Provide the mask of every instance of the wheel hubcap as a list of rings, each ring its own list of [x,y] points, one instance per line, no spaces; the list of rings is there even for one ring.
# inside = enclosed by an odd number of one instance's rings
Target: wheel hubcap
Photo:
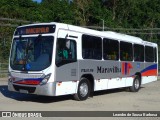
[[[135,82],[135,88],[138,89],[139,89],[140,84],[138,79],[136,79]]]
[[[80,94],[83,98],[84,97],[87,95],[88,91],[88,85],[86,83],[82,83],[80,87]]]

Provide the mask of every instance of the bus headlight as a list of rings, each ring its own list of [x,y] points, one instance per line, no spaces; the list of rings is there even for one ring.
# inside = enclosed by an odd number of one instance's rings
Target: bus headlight
[[[10,82],[12,82],[12,79],[10,78],[7,80]]]
[[[11,82],[12,82],[12,78],[11,73],[8,73],[8,81]]]
[[[40,85],[43,85],[47,83],[51,75],[51,73],[47,75],[46,75],[41,82]]]

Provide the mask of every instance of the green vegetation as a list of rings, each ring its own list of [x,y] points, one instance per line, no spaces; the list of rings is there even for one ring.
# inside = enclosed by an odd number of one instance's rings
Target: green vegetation
[[[74,0],[71,2],[67,2],[70,0],[42,0],[42,3],[37,3],[30,0],[0,0],[0,14],[1,18],[10,18],[13,20],[0,20],[0,49],[0,62],[7,62],[9,53],[10,45],[15,26],[32,23],[33,22],[58,22],[67,23],[80,26],[101,26],[104,20],[105,30],[112,30],[137,36],[139,36],[145,40],[154,42],[159,43],[158,39],[160,38],[158,35],[159,29],[154,28],[159,28],[160,24],[160,0]],[[26,20],[24,21],[16,21],[18,20]],[[124,28],[128,28],[125,31]],[[98,28],[96,29],[103,30]],[[113,29],[118,28],[120,29]],[[135,29],[137,30],[132,30]]]

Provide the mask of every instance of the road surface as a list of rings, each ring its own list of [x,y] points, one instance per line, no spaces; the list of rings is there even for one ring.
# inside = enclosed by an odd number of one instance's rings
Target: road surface
[[[35,95],[21,94],[13,92],[8,91],[7,86],[7,79],[5,78],[1,78],[0,81],[0,111],[160,111],[160,80],[147,84],[143,85],[139,92],[133,93],[135,92],[129,92],[123,89],[119,89],[109,90],[105,91],[95,92],[93,98],[90,98],[85,101],[75,101],[71,95],[55,97],[39,96]],[[119,120],[123,118],[118,118],[117,117],[113,119]],[[135,120],[135,118],[124,118],[125,119],[131,119]],[[73,118],[65,118],[69,120],[75,119]],[[138,120],[143,119],[145,118],[136,118]],[[96,118],[86,118],[89,119],[98,119]],[[160,119],[155,117],[151,119]],[[64,119],[58,117],[59,120]],[[101,119],[105,119],[107,118],[103,118]],[[82,118],[77,118],[80,119]]]

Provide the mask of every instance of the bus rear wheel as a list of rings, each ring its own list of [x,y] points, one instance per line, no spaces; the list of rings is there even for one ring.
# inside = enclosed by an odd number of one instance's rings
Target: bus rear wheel
[[[74,96],[75,99],[79,101],[81,101],[85,100],[89,97],[91,89],[90,85],[89,80],[85,78],[81,78],[80,82],[79,83],[77,92]]]
[[[138,92],[140,88],[141,85],[140,78],[138,75],[136,75],[133,81],[133,85],[130,87],[130,91],[133,92]]]

